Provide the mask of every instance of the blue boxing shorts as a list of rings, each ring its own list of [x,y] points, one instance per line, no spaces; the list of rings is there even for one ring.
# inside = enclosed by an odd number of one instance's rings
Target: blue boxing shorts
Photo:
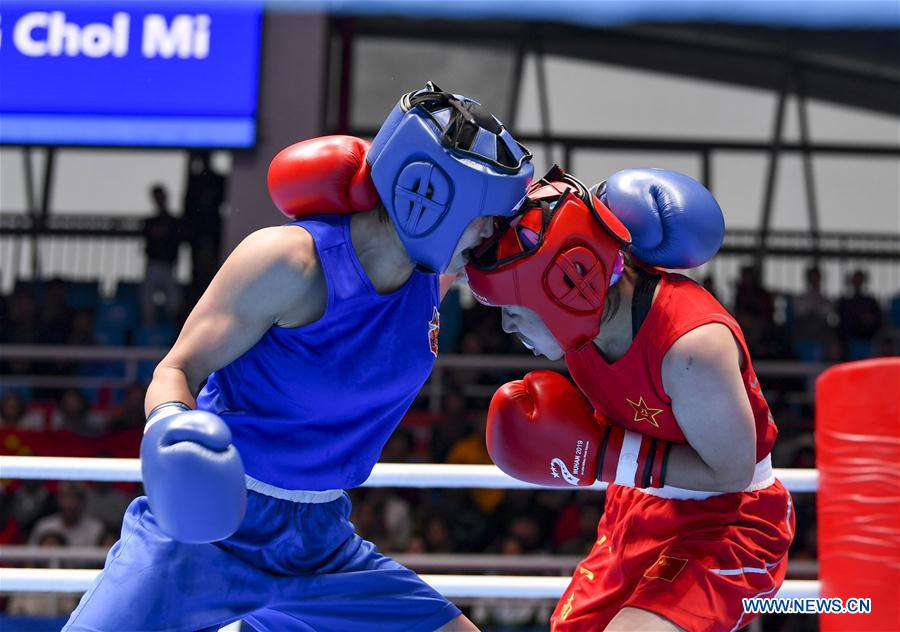
[[[458,616],[461,612],[411,571],[378,552],[373,544],[357,535],[349,519],[351,503],[344,491],[306,493],[322,502],[299,502],[248,491],[247,515],[238,531],[226,540],[208,544],[188,544],[174,541],[161,531],[144,496],[133,501],[126,512],[120,539],[110,551],[103,570],[62,629],[69,631],[154,630],[181,631],[214,630],[242,618],[258,630],[346,631],[363,629],[377,631],[434,630]]]

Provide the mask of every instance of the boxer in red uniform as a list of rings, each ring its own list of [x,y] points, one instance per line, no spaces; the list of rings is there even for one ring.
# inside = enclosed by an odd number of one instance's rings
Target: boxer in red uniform
[[[517,335],[534,353],[565,360],[576,385],[555,372],[535,371],[498,389],[488,412],[487,444],[493,460],[506,472],[525,481],[560,486],[587,486],[599,479],[610,483],[595,545],[577,568],[551,619],[551,630],[644,630],[731,631],[746,625],[752,617],[743,612],[742,597],[773,597],[784,579],[794,523],[790,495],[772,473],[770,453],[778,431],[762,393],[739,325],[714,298],[688,278],[661,268],[697,266],[717,252],[725,229],[720,208],[706,189],[686,176],[661,170],[629,170],[616,174],[591,192],[573,178],[556,169],[531,187],[524,211],[478,250],[467,268],[470,287],[481,302],[503,307],[504,330]]]

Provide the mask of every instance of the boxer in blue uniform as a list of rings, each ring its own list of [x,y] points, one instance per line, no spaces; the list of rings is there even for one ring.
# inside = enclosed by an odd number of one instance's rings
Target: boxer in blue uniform
[[[492,232],[493,216],[513,215],[532,176],[531,156],[480,104],[430,85],[403,97],[371,144],[351,137],[328,137],[297,144],[280,153],[270,169],[269,187],[277,206],[297,221],[253,233],[234,250],[190,315],[175,345],[157,367],[147,393],[148,422],[140,452],[146,494],[128,507],[119,542],[111,549],[104,568],[67,623],[65,630],[213,630],[242,618],[259,630],[467,630],[476,628],[436,591],[354,532],[346,489],[366,480],[385,443],[429,375],[435,359],[441,273],[455,274],[465,263],[464,252]]]

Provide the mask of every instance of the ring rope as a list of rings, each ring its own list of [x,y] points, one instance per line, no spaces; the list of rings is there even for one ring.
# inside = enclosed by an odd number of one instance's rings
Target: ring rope
[[[409,464],[399,463],[377,463],[369,478],[363,483],[362,487],[454,488],[525,489],[537,489],[546,487],[517,480],[502,472],[496,465]],[[138,459],[0,456],[0,478],[21,479],[137,482],[141,480],[140,463]],[[776,476],[790,492],[815,492],[818,488],[819,475],[816,469],[783,468],[774,470]],[[598,482],[591,486],[577,489],[604,490],[607,483]],[[547,487],[547,489],[567,489],[571,488]]]
[[[568,576],[449,575],[422,574],[420,578],[448,598],[559,599],[572,579]],[[0,568],[0,592],[83,592],[87,590],[100,570],[89,569],[26,569]],[[820,582],[813,580],[786,580],[776,597],[793,598],[814,598],[820,595]]]

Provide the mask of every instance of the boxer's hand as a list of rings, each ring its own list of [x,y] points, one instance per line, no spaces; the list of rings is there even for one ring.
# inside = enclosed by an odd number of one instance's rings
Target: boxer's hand
[[[227,425],[216,415],[205,411],[191,410],[179,401],[158,406],[149,416],[140,451],[144,487],[153,513],[163,531],[176,540],[192,543],[212,542],[226,538],[235,532],[243,519],[246,507],[246,485],[243,464],[237,451],[231,443],[231,434]]]
[[[667,169],[625,169],[612,175],[607,181],[596,186],[592,189],[599,199],[626,225],[632,236],[632,252],[641,262],[668,268],[691,268],[701,265],[713,257],[719,249],[724,239],[724,219],[721,209],[713,196],[702,184],[685,175]]]
[[[635,487],[662,487],[669,444],[613,425],[603,426],[598,423],[590,406],[578,389],[565,376],[549,371],[536,371],[528,374],[523,379],[505,384],[493,396],[488,413],[486,437],[487,448],[492,459],[504,472],[520,480],[547,486],[590,486],[597,480]]]
[[[268,186],[271,198],[282,213],[294,219],[309,215],[350,213],[371,210],[381,202],[370,176],[370,168],[366,160],[370,142],[351,136],[335,135],[306,140],[287,147],[277,154],[270,164],[268,174]]]
[[[535,371],[527,374],[523,379],[507,383],[494,394],[489,407],[486,432],[487,449],[493,461],[506,473],[520,480],[543,485],[558,486],[589,486],[595,482],[602,429],[596,423],[590,406],[581,393],[566,377],[551,371]]]

